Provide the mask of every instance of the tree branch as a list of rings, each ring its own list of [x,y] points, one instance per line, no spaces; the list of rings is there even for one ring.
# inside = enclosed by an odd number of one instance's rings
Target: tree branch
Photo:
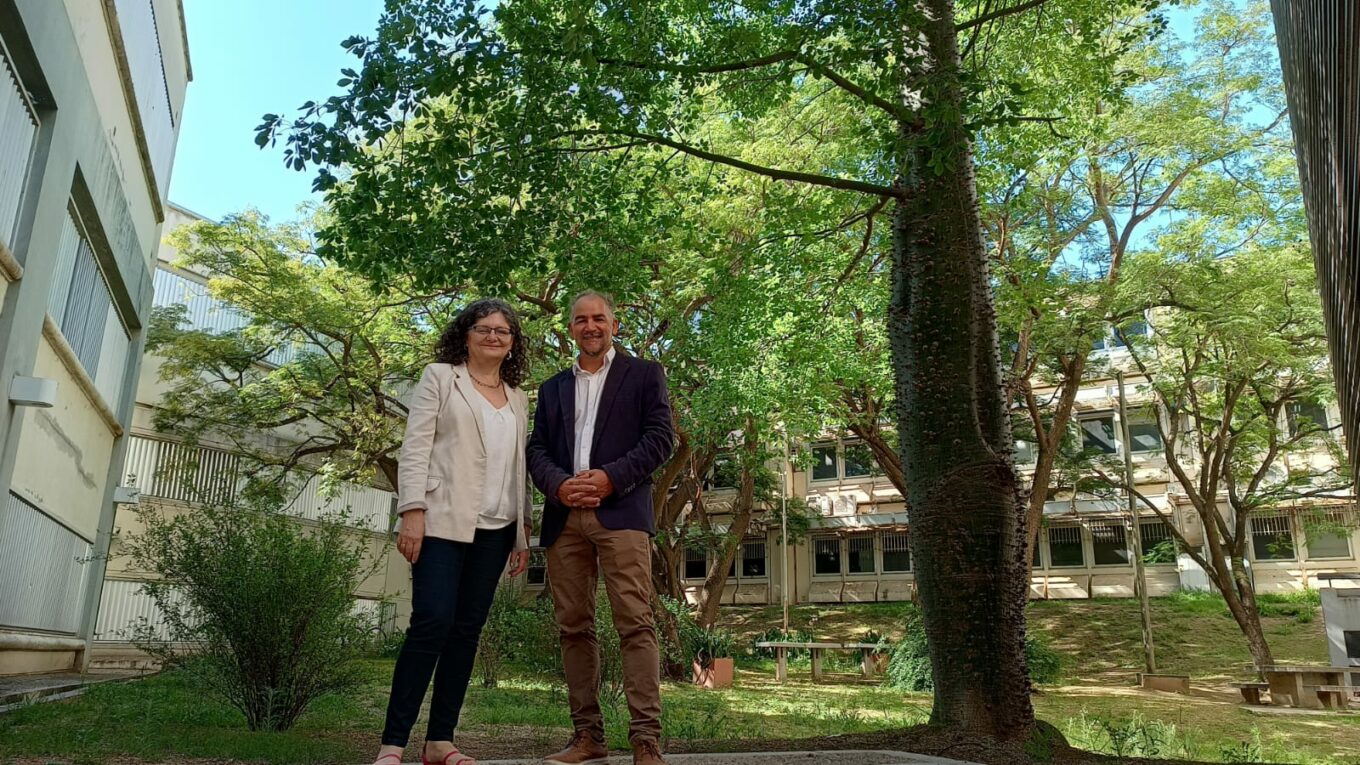
[[[985,13],[968,21],[960,23],[955,26],[956,32],[979,26],[1004,17],[1020,13],[1045,4],[1048,0],[1029,0],[1013,7],[999,9],[989,13]]]

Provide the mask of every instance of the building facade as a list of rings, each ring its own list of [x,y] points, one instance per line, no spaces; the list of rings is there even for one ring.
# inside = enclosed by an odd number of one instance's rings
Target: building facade
[[[149,573],[135,569],[125,552],[126,542],[142,528],[138,510],[144,507],[170,514],[193,511],[203,500],[229,504],[244,481],[247,466],[229,444],[207,438],[192,446],[156,429],[153,418],[169,387],[161,377],[162,359],[153,353],[146,353],[135,389],[135,402],[127,437],[128,444],[118,477],[120,484],[137,489],[137,505],[120,503],[93,636],[92,661],[103,667],[134,665],[145,658],[129,645],[132,630],[143,620],[161,629],[159,609],[141,588]],[[294,493],[285,511],[306,525],[330,511],[348,510],[354,534],[365,542],[373,557],[382,559],[374,572],[355,591],[355,607],[383,629],[403,628],[410,614],[409,565],[388,542],[394,522],[395,495],[385,488],[347,483],[334,492],[325,491],[314,473]],[[207,275],[177,266],[178,254],[168,242],[162,242],[155,262],[153,307],[185,306],[188,329],[222,332],[244,328],[249,318],[209,294]],[[166,205],[166,233],[204,218],[173,204]],[[261,365],[261,372],[290,361],[298,349],[287,345],[276,350]]]
[[[915,593],[908,518],[902,496],[877,467],[869,448],[855,439],[830,437],[804,445],[806,458],[780,464],[790,497],[804,500],[814,512],[810,532],[784,549],[780,544],[779,507],[761,510],[732,563],[722,597],[724,604],[781,604],[786,567],[790,603],[837,603],[912,600]],[[1060,493],[1046,503],[1033,562],[1030,594],[1035,599],[1072,599],[1134,596],[1133,533],[1139,534],[1150,595],[1165,595],[1180,589],[1209,590],[1210,581],[1190,556],[1179,553],[1163,516],[1172,520],[1191,544],[1203,544],[1199,518],[1168,469],[1156,427],[1141,411],[1146,400],[1136,377],[1126,380],[1134,479],[1139,491],[1161,514],[1141,505],[1136,524],[1124,499]],[[1352,501],[1342,494],[1254,512],[1248,520],[1250,569],[1259,592],[1278,593],[1318,587],[1321,574],[1360,573],[1360,530]],[[1123,448],[1116,381],[1093,378],[1077,394],[1073,429],[1085,448],[1122,458]],[[689,549],[678,573],[693,600],[713,561],[713,551]],[[1036,457],[1027,443],[1019,442],[1015,459],[1025,481]],[[1336,424],[1339,414],[1335,404],[1305,414],[1322,427]],[[531,587],[542,587],[547,573],[539,552],[527,580]],[[705,504],[718,508],[735,487],[712,486]],[[1282,460],[1326,461],[1333,458],[1321,449]],[[1127,354],[1116,347],[1101,351],[1114,365],[1127,365]],[[1304,521],[1320,513],[1329,521],[1321,526]]]
[[[0,378],[7,395],[0,417],[0,675],[81,668],[94,630],[122,466],[129,444],[134,399],[152,296],[152,277],[187,86],[192,76],[182,8],[177,0],[0,0],[0,307]]]

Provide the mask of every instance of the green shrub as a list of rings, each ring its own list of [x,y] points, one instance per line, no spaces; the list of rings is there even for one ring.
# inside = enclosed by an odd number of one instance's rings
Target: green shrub
[[[883,682],[890,687],[911,691],[929,691],[933,689],[932,671],[923,621],[915,611],[908,613],[905,636],[891,648],[888,668]],[[1060,677],[1062,661],[1061,655],[1040,637],[1032,635],[1026,639],[1026,654],[1032,680],[1036,683],[1053,683]]]
[[[314,701],[323,695],[352,688],[362,680],[357,660],[373,645],[368,620],[354,612],[354,589],[383,559],[383,555],[366,564],[369,540],[347,528],[343,513],[305,524],[270,507],[204,507],[171,515],[147,506],[138,512],[145,529],[127,542],[133,565],[158,577],[142,586],[163,614],[164,634],[144,619],[133,636],[139,646],[168,663],[179,662],[204,691],[218,697],[244,714],[249,730],[287,730]]]
[[[792,629],[786,632],[781,627],[772,627],[759,634],[753,639],[751,651],[753,655],[766,658],[776,658],[776,650],[772,648],[760,648],[755,645],[762,642],[810,642],[814,640],[813,633],[807,629]],[[800,659],[808,656],[810,652],[806,649],[787,649],[787,655],[790,660]]]
[[[689,605],[668,596],[661,596],[660,599],[670,619],[674,620],[679,640],[678,645],[664,630],[658,629],[658,636],[666,663],[680,666],[685,674],[689,672],[688,668],[700,647],[704,630],[697,623]]]
[[[730,631],[715,627],[711,627],[702,631],[699,637],[692,656],[694,661],[698,662],[701,667],[706,668],[711,666],[714,659],[732,657],[736,639]]]

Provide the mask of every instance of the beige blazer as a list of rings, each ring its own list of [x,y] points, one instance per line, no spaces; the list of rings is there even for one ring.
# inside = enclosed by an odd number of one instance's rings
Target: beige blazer
[[[465,365],[427,364],[412,397],[399,459],[398,478],[398,514],[417,508],[425,508],[425,536],[471,543],[475,534],[482,495],[486,456],[483,417],[478,393]],[[532,492],[526,476],[525,448],[527,443],[527,396],[517,388],[508,388],[508,401],[518,424],[511,479],[524,487],[518,514],[515,551],[528,549],[529,543],[523,527],[531,517]]]

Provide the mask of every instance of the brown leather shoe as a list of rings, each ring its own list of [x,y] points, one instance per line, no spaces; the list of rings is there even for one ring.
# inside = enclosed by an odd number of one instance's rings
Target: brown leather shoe
[[[603,742],[596,739],[586,731],[577,731],[572,740],[565,749],[549,756],[545,757],[545,762],[557,765],[588,765],[594,763],[605,763],[608,759],[608,751]]]
[[[668,765],[663,758],[659,745],[655,740],[647,739],[640,739],[632,744],[633,758],[634,765]]]

